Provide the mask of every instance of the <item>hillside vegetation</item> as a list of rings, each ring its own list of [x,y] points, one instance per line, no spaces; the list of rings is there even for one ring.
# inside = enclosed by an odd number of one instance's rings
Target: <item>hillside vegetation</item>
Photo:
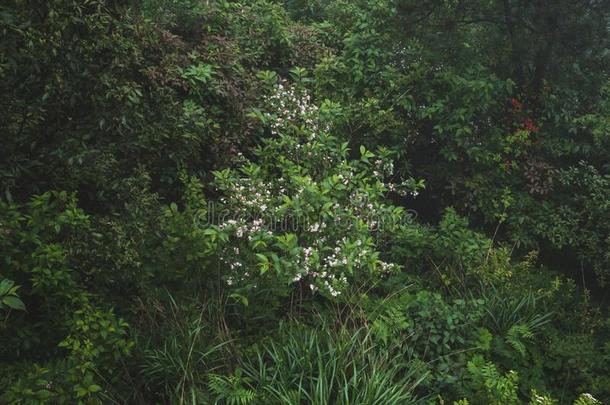
[[[610,2],[597,0],[142,0],[3,0],[0,13],[0,404],[100,404],[355,405],[428,404],[432,405],[601,404],[610,400],[610,321],[607,296],[610,275]]]

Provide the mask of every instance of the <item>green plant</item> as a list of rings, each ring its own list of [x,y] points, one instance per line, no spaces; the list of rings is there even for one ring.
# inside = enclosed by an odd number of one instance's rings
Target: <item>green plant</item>
[[[208,375],[208,387],[215,399],[216,403],[225,403],[229,405],[245,405],[254,402],[257,397],[255,392],[250,389],[244,387],[245,383],[242,378],[240,370],[237,370],[235,375],[228,376],[213,374]]]
[[[181,404],[187,401],[201,401],[205,396],[205,380],[221,365],[219,361],[222,357],[222,350],[226,343],[215,343],[207,330],[209,326],[205,308],[192,315],[184,310],[173,298],[169,296],[170,311],[168,323],[164,328],[165,333],[161,337],[161,341],[145,351],[141,370],[146,379],[147,385],[153,390],[160,390],[168,398]],[[223,379],[214,380],[219,384]],[[217,389],[221,385],[214,385]]]
[[[499,372],[493,363],[487,362],[480,356],[475,356],[468,364],[468,372],[469,372],[467,389],[474,392],[469,396],[474,403],[495,404],[518,404],[519,402],[517,391],[518,376],[516,372],[510,371],[504,375]]]
[[[270,341],[257,346],[253,354],[243,365],[243,374],[248,387],[255,391],[261,403],[293,404],[298,403],[323,404],[333,403],[340,404],[388,404],[417,403],[413,393],[419,382],[415,377],[415,370],[403,361],[398,354],[392,354],[391,350],[375,348],[365,330],[350,331],[346,330],[333,331],[324,326],[319,330],[303,326],[295,326],[282,329],[276,341]]]
[[[582,394],[574,401],[574,405],[589,405],[600,404],[601,402],[595,398],[590,394],[586,393],[583,394]]]
[[[264,299],[259,292],[272,292],[268,297],[287,295],[297,287],[302,291],[319,292],[328,298],[347,296],[363,286],[376,282],[387,274],[398,270],[398,266],[383,261],[376,247],[384,243],[384,235],[394,229],[410,225],[402,209],[385,203],[383,198],[389,187],[380,176],[392,170],[391,161],[382,153],[376,154],[361,146],[359,159],[348,159],[349,145],[328,133],[327,125],[306,92],[282,81],[267,99],[267,112],[256,114],[275,136],[267,139],[256,150],[257,162],[244,160],[240,167],[215,172],[215,186],[221,196],[216,207],[217,217],[206,232],[215,234],[219,244],[217,254],[223,267],[223,278],[229,289],[240,296],[256,295]]]
[[[0,3],[0,272],[0,403],[83,403],[354,404],[439,402],[460,404],[561,403],[591,404],[610,397],[610,326],[605,295],[610,263],[610,165],[609,2],[556,0],[551,8],[548,1],[278,0],[7,0]]]
[[[0,283],[0,310],[5,308],[17,310],[24,310],[26,309],[24,304],[19,297],[17,293],[19,286],[15,286],[13,281],[7,279],[3,279]]]

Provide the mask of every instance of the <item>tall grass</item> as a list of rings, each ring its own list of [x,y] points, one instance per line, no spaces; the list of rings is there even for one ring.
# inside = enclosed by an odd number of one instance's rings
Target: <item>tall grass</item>
[[[399,352],[385,350],[373,345],[367,332],[363,329],[352,331],[345,329],[334,331],[330,328],[314,329],[301,326],[297,327],[283,327],[277,338],[257,346],[252,357],[242,363],[244,379],[257,395],[258,403],[262,404],[359,405],[380,405],[417,403],[413,393],[419,382],[415,377],[415,369],[403,359],[407,358]]]
[[[223,360],[222,351],[227,342],[216,343],[210,337],[209,322],[207,321],[205,308],[201,309],[194,317],[185,315],[170,295],[170,320],[164,329],[166,333],[161,343],[148,350],[144,354],[142,373],[147,382],[148,389],[155,392],[159,396],[166,399],[173,404],[182,404],[187,403],[194,404],[205,403],[205,386],[208,374],[222,366]]]

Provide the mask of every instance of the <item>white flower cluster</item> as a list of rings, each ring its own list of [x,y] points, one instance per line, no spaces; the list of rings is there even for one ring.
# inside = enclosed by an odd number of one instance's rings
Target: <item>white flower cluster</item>
[[[225,257],[221,257],[220,261],[226,265],[228,265],[231,270],[235,271],[239,271],[239,273],[235,273],[227,277],[225,281],[228,286],[231,286],[239,282],[243,282],[249,280],[251,274],[247,271],[242,271],[245,267],[243,263],[238,258],[234,258],[229,261]],[[225,255],[226,257],[230,257],[230,255]]]
[[[312,233],[316,233],[321,232],[325,230],[327,225],[323,221],[322,223],[318,222],[315,222],[308,227],[308,231]]]
[[[380,210],[384,207],[371,202],[367,193],[360,190],[356,190],[351,193],[349,197],[353,213],[367,224],[370,229],[375,229],[378,224],[378,219],[383,216]]]
[[[393,161],[389,160],[376,159],[374,163],[375,169],[373,172],[374,176],[377,177],[390,176],[394,174],[394,165]]]
[[[398,193],[400,196],[405,197],[408,195],[410,195],[415,198],[419,195],[419,191],[417,190],[408,191],[407,188],[411,187],[408,181],[403,181],[403,182],[399,184],[391,183],[384,183],[384,184],[389,191]]]
[[[247,178],[240,178],[236,182],[222,185],[225,191],[230,191],[227,197],[220,198],[220,201],[224,203],[230,203],[233,209],[245,213],[249,210],[259,210],[263,212],[270,206],[269,202],[273,195],[272,186],[271,182],[261,182],[263,181],[253,182]]]
[[[341,173],[337,175],[337,177],[343,185],[347,186],[349,183],[351,176],[352,175],[345,175]]]
[[[382,275],[383,274],[389,274],[397,270],[398,268],[397,264],[391,263],[387,263],[383,261],[380,260],[377,262],[380,267]]]
[[[319,126],[317,118],[318,107],[312,103],[310,95],[304,92],[300,92],[283,80],[282,80],[275,90],[273,94],[266,99],[267,103],[274,107],[275,113],[265,113],[265,117],[271,122],[270,126],[272,134],[276,135],[290,124],[305,124],[312,134],[311,139],[313,139],[313,135],[319,131]]]
[[[341,291],[334,286],[340,285],[339,289],[340,288],[344,288],[347,284],[347,280],[346,276],[338,277],[334,274],[326,272],[319,273],[315,272],[311,273],[311,275],[314,280],[318,280],[322,285],[324,290],[332,296],[336,297],[341,294]],[[309,284],[309,288],[314,292],[319,290],[318,286],[312,282]]]
[[[238,238],[246,237],[251,241],[254,235],[263,231],[269,236],[273,235],[273,232],[265,228],[263,219],[258,218],[250,222],[238,222],[237,220],[231,219],[219,224],[218,227],[221,230],[229,231],[229,233],[233,234]]]
[[[341,248],[338,246],[334,248],[334,253],[324,258],[324,263],[327,268],[332,268],[342,266],[348,266],[348,258],[341,255]]]
[[[345,287],[348,283],[347,277],[338,275],[329,270],[333,269],[324,270],[325,266],[317,271],[313,270],[314,263],[312,263],[312,259],[315,248],[311,247],[308,247],[303,249],[302,271],[296,274],[292,282],[300,282],[304,277],[308,277],[310,283],[309,288],[314,292],[319,290],[319,285],[322,286],[323,290],[332,296],[335,297],[341,294],[340,289]],[[347,257],[342,260],[342,264],[347,264]],[[340,249],[336,248],[335,252],[338,253]]]

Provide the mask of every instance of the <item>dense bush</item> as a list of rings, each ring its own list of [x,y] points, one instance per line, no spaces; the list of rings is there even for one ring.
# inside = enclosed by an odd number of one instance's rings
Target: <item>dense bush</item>
[[[610,321],[606,293],[610,274],[610,63],[609,2],[418,1],[218,0],[74,1],[9,0],[0,5],[0,130],[0,403],[399,404],[598,404],[610,397]]]

